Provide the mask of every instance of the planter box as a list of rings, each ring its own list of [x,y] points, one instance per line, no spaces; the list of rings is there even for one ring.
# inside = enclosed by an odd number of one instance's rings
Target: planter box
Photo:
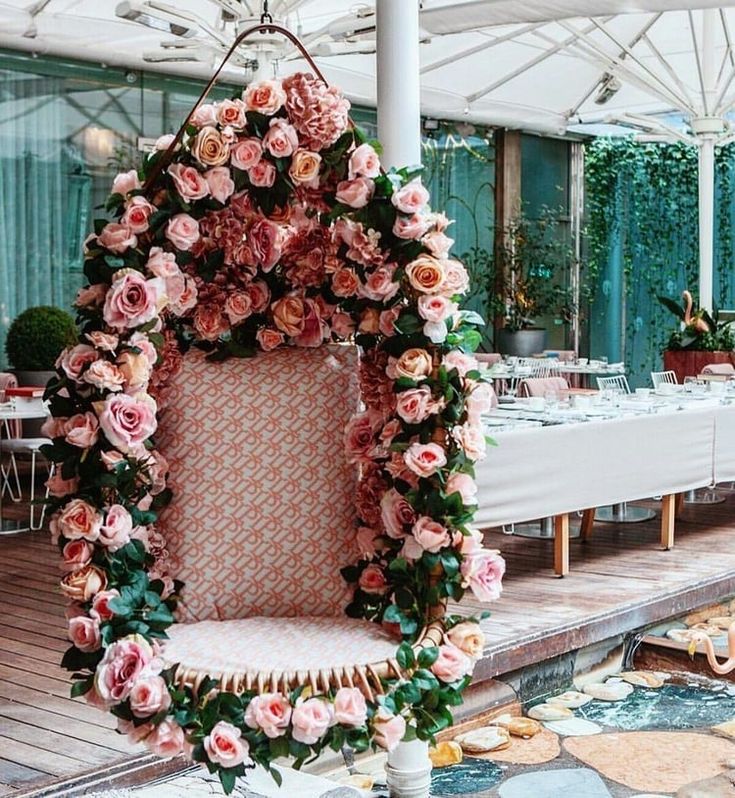
[[[497,349],[501,354],[523,357],[529,357],[543,352],[546,347],[546,330],[541,328],[532,328],[524,330],[512,331],[501,329],[497,331]]]
[[[664,355],[664,369],[675,371],[679,383],[683,383],[685,376],[698,376],[706,365],[728,363],[735,365],[735,352],[723,351],[669,350],[665,350]]]

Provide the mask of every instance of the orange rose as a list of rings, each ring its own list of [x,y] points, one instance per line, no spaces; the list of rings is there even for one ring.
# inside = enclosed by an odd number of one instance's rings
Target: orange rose
[[[129,389],[140,389],[146,387],[152,370],[152,367],[148,358],[145,354],[126,351],[118,357],[117,362],[119,369],[123,375]]]
[[[353,296],[357,291],[359,285],[359,281],[353,269],[343,268],[333,274],[332,281],[332,290],[335,295],[339,297],[346,297]]]
[[[478,623],[465,621],[458,624],[451,629],[447,634],[448,641],[455,646],[472,659],[477,659],[482,656],[484,649],[485,637]]]
[[[395,364],[395,369],[397,376],[401,376],[415,380],[419,380],[429,376],[433,368],[432,358],[426,350],[419,348],[412,348],[404,352]]]
[[[289,171],[289,175],[294,183],[316,187],[318,180],[322,157],[318,154],[307,150],[299,149],[293,154],[292,161]]]
[[[442,262],[428,255],[423,255],[410,263],[406,268],[406,274],[412,287],[416,290],[423,293],[434,293],[440,290],[445,280],[445,269]]]
[[[199,131],[194,140],[191,149],[192,155],[202,164],[206,166],[219,166],[224,164],[228,161],[229,155],[229,146],[215,127],[211,126],[206,126]]]
[[[380,327],[380,312],[374,308],[367,308],[362,311],[359,324],[359,331],[368,334],[378,334]]]
[[[75,601],[84,602],[91,600],[96,594],[104,590],[107,586],[107,578],[105,572],[95,565],[87,565],[81,569],[68,574],[61,581],[62,592],[69,598]]]
[[[298,297],[292,296],[288,296],[279,300],[273,304],[273,317],[276,327],[290,337],[294,337],[298,335],[303,331],[305,322],[305,311],[303,301]]]

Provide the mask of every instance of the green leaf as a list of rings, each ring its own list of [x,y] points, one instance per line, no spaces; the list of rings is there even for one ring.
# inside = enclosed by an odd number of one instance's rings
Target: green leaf
[[[417,660],[419,667],[423,669],[431,667],[438,657],[439,651],[438,647],[434,646],[424,648],[419,652]]]
[[[416,661],[412,647],[409,643],[404,642],[399,646],[396,657],[399,666],[404,670],[408,670],[414,667],[416,663]]]
[[[228,795],[233,792],[236,782],[236,775],[231,767],[230,769],[221,769],[218,774],[224,791]]]
[[[70,694],[72,698],[75,698],[85,694],[93,687],[93,677],[90,677],[83,680],[77,681],[73,683],[70,690]]]

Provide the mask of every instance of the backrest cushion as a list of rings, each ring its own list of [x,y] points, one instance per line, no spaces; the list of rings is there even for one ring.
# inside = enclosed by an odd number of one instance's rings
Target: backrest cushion
[[[357,559],[354,501],[355,469],[345,461],[343,429],[358,403],[357,358],[354,347],[334,345],[315,349],[286,348],[248,358],[210,364],[199,349],[186,354],[182,371],[173,378],[156,440],[170,467],[169,484],[175,496],[163,513],[159,522],[171,557],[171,573],[185,582],[179,620],[230,619],[257,615],[286,616],[342,613],[350,595],[339,570]]]
[[[569,390],[569,386],[566,379],[558,376],[553,377],[537,378],[531,378],[524,380],[522,393],[529,397],[543,397],[547,391],[555,391],[560,392]]]
[[[718,375],[731,375],[735,374],[735,367],[729,363],[723,363],[719,364],[710,364],[703,367],[702,372],[703,374]]]

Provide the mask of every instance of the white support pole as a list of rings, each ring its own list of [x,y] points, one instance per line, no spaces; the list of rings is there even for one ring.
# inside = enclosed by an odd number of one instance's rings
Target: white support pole
[[[408,742],[400,742],[396,748],[388,754],[386,768],[387,784],[391,798],[429,798],[430,793],[432,764],[428,754],[428,743],[418,739]]]
[[[699,307],[712,311],[713,305],[714,218],[715,184],[715,144],[714,137],[706,135],[701,138],[699,153],[699,247],[700,261],[699,284]]]
[[[387,168],[417,165],[421,163],[419,42],[419,0],[377,0],[376,6],[377,50],[377,100],[378,136],[383,148],[382,163]]]

